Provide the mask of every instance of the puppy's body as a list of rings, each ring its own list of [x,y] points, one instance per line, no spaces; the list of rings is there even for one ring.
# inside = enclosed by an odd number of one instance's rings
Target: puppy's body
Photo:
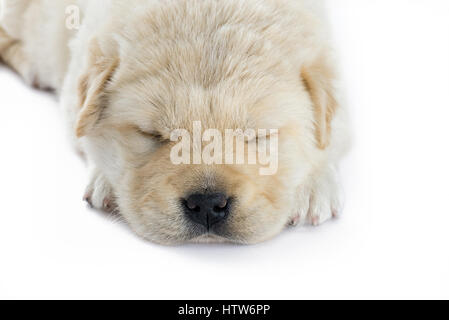
[[[275,235],[288,223],[323,223],[339,210],[335,172],[337,163],[346,148],[346,137],[344,116],[335,93],[335,74],[320,1],[292,0],[245,0],[99,1],[5,0],[0,30],[0,56],[29,83],[42,88],[52,88],[59,94],[75,144],[85,154],[92,172],[92,181],[87,190],[87,198],[98,208],[115,205],[137,233],[148,239],[163,243],[177,243],[185,241],[220,240],[248,243],[263,241]],[[279,169],[276,175],[269,177],[260,176],[256,167],[247,165],[175,166],[170,161],[170,133],[179,127],[191,131],[193,121],[201,121],[204,128],[231,129],[270,128],[279,130]],[[212,192],[224,194],[233,202],[227,221],[206,229],[187,220],[179,202],[192,193],[208,194]],[[80,7],[82,22],[79,30],[68,30],[66,9],[72,5]]]

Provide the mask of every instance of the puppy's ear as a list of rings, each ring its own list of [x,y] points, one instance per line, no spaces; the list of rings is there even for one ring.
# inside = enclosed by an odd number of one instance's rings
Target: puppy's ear
[[[99,42],[95,39],[89,43],[89,54],[87,68],[79,80],[78,85],[78,90],[79,104],[81,109],[78,115],[78,119],[76,125],[76,136],[80,138],[88,134],[98,121],[105,106],[104,101],[107,86],[119,64],[119,58],[107,58],[100,47]]]
[[[320,149],[324,149],[330,144],[331,128],[331,123],[337,108],[338,107],[335,88],[336,74],[333,65],[333,63],[328,55],[323,53],[304,65],[301,71],[301,75],[306,88],[310,94],[314,109],[315,117],[315,128],[317,144]]]

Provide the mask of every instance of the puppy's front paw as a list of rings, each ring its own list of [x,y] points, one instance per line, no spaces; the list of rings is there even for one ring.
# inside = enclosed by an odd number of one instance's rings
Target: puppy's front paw
[[[13,39],[11,39],[1,25],[0,26],[0,55],[1,57],[1,52],[5,50],[6,48],[10,46],[13,41]]]
[[[104,176],[100,173],[96,172],[92,176],[91,182],[86,189],[86,191],[83,200],[87,202],[90,207],[105,211],[111,213],[117,211],[117,206],[115,202],[115,197],[112,188],[109,183]]]
[[[317,226],[329,220],[338,216],[341,210],[340,191],[337,179],[337,175],[334,169],[330,168],[312,179],[308,185],[299,187],[298,194],[297,211],[293,217],[291,218],[290,225],[306,225],[308,224]]]

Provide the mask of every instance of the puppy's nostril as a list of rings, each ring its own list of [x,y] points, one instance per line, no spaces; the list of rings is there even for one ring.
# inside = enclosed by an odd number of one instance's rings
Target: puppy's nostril
[[[188,199],[190,200],[185,200],[185,203],[188,209],[195,211],[199,211],[200,209],[199,205],[197,205],[197,204],[193,202],[191,198]]]
[[[228,204],[228,200],[226,199],[222,199],[224,200],[221,200],[219,204],[213,207],[214,211],[218,212],[222,212],[227,210]]]

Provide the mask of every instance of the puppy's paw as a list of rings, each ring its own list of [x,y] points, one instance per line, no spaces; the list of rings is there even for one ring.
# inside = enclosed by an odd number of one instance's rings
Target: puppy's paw
[[[329,168],[312,179],[309,184],[305,186],[301,186],[298,192],[297,212],[291,217],[290,225],[310,225],[317,226],[329,220],[338,216],[341,210],[340,190],[335,169]]]
[[[117,212],[117,207],[113,190],[110,184],[106,179],[101,173],[96,172],[92,177],[91,182],[86,189],[86,191],[83,200],[87,202],[90,207],[97,209],[102,210],[109,213]]]
[[[42,85],[39,80],[36,73],[31,66],[29,59],[28,59],[20,41],[16,39],[11,38],[0,25],[0,62],[4,63],[10,67],[17,72],[24,79],[26,83],[36,88],[48,87]]]
[[[0,24],[0,56],[1,58],[1,53],[5,50],[13,43],[13,39],[9,37],[9,36],[4,29],[3,29]]]

